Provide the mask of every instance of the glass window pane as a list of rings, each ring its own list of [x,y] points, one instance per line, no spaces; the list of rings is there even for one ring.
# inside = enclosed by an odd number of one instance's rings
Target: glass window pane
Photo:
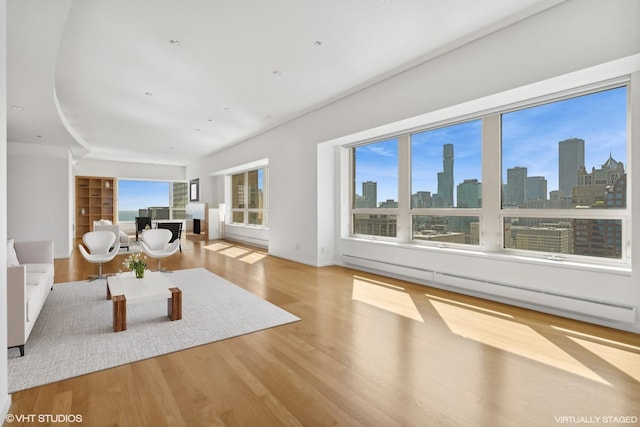
[[[442,216],[420,215],[412,215],[412,237],[414,241],[430,241],[465,244],[472,245],[479,245],[480,237],[480,221],[479,216]]]
[[[158,219],[168,219],[170,187],[170,183],[166,181],[154,181],[128,180],[118,179],[118,222],[135,221],[136,216],[149,216],[158,215]]]
[[[353,217],[354,234],[375,236],[396,237],[397,225],[397,220],[396,215],[381,215],[375,214],[371,215],[367,214],[355,214]]]
[[[254,170],[247,173],[248,187],[248,207],[251,209],[264,208],[263,202],[264,184],[264,173],[263,169],[257,169],[259,170]]]
[[[504,219],[504,247],[518,249],[555,253],[600,257],[618,259],[622,259],[622,221],[613,219],[564,219],[542,218],[509,217]]]
[[[188,201],[188,184],[185,182],[172,182],[172,208],[180,209],[184,209]]]
[[[398,192],[398,139],[390,140],[359,146],[353,148],[354,175],[353,190],[353,208],[397,208]]]
[[[262,225],[263,223],[263,213],[261,212],[249,212],[248,215],[249,219],[248,223],[254,225]]]
[[[502,115],[502,179],[503,185],[502,208],[552,209],[567,208],[624,208],[626,204],[626,177],[625,173],[627,132],[627,90],[625,86],[516,111]]]
[[[244,180],[245,174],[243,173],[241,174],[237,174],[232,176],[232,208],[245,208],[245,189]]]
[[[243,224],[245,222],[244,217],[244,212],[242,211],[233,211],[232,214],[232,222],[235,223],[239,223]]]
[[[421,132],[411,135],[411,186],[412,190],[411,203],[411,208],[447,208],[451,207],[466,208],[481,208],[482,200],[481,167],[482,160],[481,155],[481,120],[473,121]]]

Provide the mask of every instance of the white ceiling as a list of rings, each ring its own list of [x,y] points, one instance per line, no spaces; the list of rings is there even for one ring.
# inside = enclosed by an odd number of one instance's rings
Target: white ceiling
[[[179,165],[184,165],[258,134],[433,57],[559,3],[553,0],[136,0],[8,0],[8,141],[70,147],[75,157]],[[179,46],[173,46],[169,40],[179,40]]]

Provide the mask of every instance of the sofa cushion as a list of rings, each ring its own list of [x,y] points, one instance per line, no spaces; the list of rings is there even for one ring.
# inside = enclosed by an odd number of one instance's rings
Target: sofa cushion
[[[44,301],[50,288],[46,273],[27,273],[26,300],[26,314],[27,316],[26,321],[31,322],[36,320],[42,307]]]
[[[20,265],[15,248],[14,243],[14,239],[9,239],[7,242],[7,267],[15,267],[19,265]]]
[[[26,269],[28,274],[30,272],[47,273],[52,273],[54,269],[54,265],[49,263],[32,263],[28,264],[25,264]]]
[[[29,287],[31,286],[35,287],[42,286],[48,287],[48,277],[47,273],[41,272],[31,272],[27,271],[26,278],[26,284],[28,285],[27,292],[30,292]]]

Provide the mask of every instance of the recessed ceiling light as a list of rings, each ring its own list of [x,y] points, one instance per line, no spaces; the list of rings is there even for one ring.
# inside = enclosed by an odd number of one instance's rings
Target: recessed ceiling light
[[[145,95],[149,96],[153,96],[153,93],[151,92],[144,92]]]
[[[274,70],[272,73],[275,75],[280,75],[282,74],[281,71],[277,70]]]
[[[181,44],[179,40],[171,39],[170,38],[169,42],[171,46],[180,46],[180,44]]]
[[[42,135],[36,135],[37,138],[42,138]]]
[[[320,41],[315,41],[314,44],[316,46],[321,46],[322,44],[322,42]]]
[[[16,105],[12,105],[10,108],[14,110],[23,110],[24,108],[24,107]]]
[[[195,131],[200,131],[200,128],[195,128]]]

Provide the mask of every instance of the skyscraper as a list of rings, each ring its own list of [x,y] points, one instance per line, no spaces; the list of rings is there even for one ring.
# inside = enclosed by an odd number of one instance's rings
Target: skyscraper
[[[432,199],[431,192],[427,191],[419,191],[411,196],[411,208],[428,208],[432,207]]]
[[[541,176],[534,176],[526,178],[526,200],[547,200],[547,181],[545,177]]]
[[[454,155],[453,144],[445,144],[443,147],[443,171],[437,174],[438,182],[437,204],[441,207],[454,207],[454,202],[453,194],[454,186],[454,179],[453,175],[454,165]]]
[[[482,184],[476,179],[466,179],[464,182],[457,185],[457,207],[464,208],[481,208],[482,190]]]
[[[373,208],[377,207],[377,182],[371,181],[366,181],[362,183],[362,191],[364,199],[364,208]]]
[[[504,206],[520,206],[524,205],[526,189],[527,173],[527,168],[524,167],[517,166],[513,168],[507,169],[507,182],[505,200],[503,203]]]
[[[573,188],[577,185],[577,174],[581,167],[584,167],[585,161],[585,141],[578,138],[572,138],[558,142],[559,152],[559,190],[562,192],[561,197],[572,197]]]

